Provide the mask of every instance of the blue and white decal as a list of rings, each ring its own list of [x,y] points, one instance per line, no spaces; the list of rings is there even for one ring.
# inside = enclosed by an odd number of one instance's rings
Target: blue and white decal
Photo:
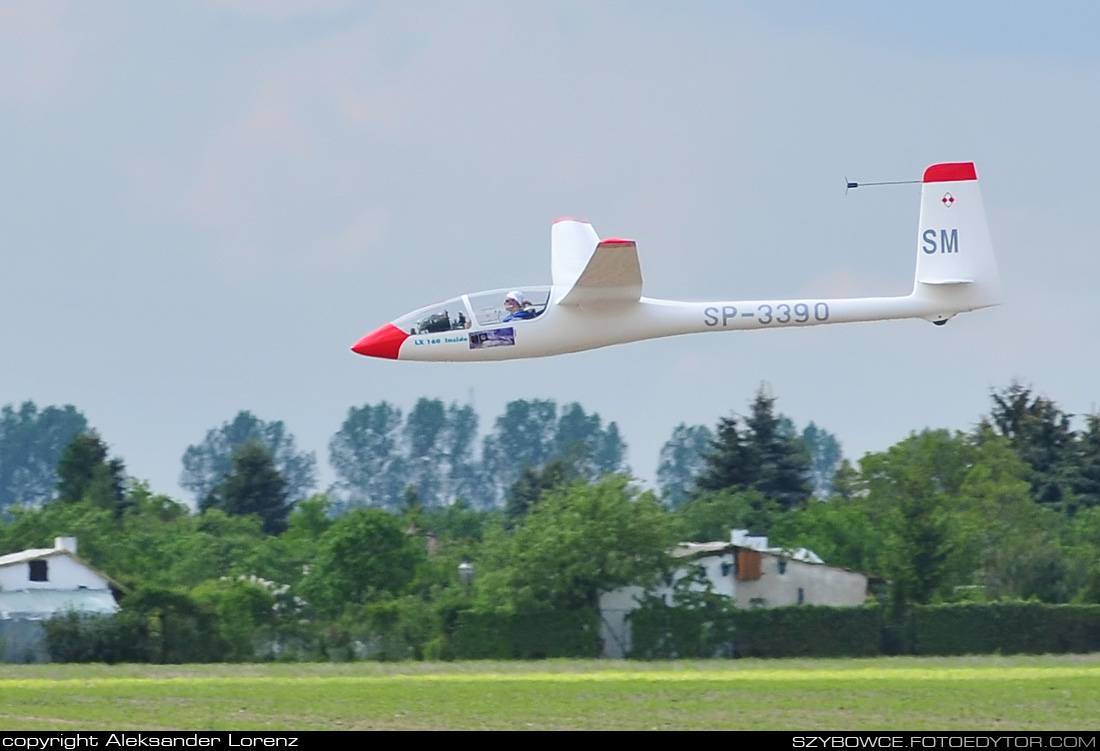
[[[505,346],[515,346],[515,330],[512,326],[503,328],[495,329],[471,333],[469,336],[469,343],[470,349],[478,349]]]

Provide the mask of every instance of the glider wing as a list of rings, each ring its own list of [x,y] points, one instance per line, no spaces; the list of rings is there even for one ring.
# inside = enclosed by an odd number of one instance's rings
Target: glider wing
[[[614,303],[639,302],[642,290],[642,280],[636,244],[633,240],[607,239],[599,243],[585,268],[572,287],[558,302],[562,305],[579,305],[593,303]]]
[[[554,221],[551,231],[551,273],[552,283],[557,297],[563,296],[571,289],[586,267],[600,241],[598,235],[589,223],[579,220],[565,218]]]
[[[601,240],[589,224],[574,220],[559,220],[552,228],[552,276],[556,301],[563,305],[577,305],[597,303],[636,302],[641,298],[642,280],[636,244],[633,240],[611,239]]]

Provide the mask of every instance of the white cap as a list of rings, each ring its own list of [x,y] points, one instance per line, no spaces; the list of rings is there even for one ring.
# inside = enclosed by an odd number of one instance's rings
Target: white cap
[[[526,302],[525,297],[523,293],[519,291],[512,291],[506,296],[505,300],[512,299],[521,306]]]

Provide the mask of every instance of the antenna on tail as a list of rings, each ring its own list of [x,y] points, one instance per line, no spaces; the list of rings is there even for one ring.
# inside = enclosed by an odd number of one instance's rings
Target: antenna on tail
[[[909,184],[915,184],[922,183],[922,180],[893,181],[860,183],[849,181],[845,177],[846,185],[845,195],[849,190],[861,187],[870,186],[894,185]]]

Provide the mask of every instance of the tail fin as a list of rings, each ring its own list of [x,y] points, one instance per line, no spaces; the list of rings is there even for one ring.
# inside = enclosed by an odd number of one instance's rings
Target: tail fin
[[[1000,280],[975,170],[974,163],[946,163],[930,166],[924,173],[922,189],[914,295],[943,303],[942,311],[927,318],[941,324],[956,313],[996,305],[1001,302]]]

